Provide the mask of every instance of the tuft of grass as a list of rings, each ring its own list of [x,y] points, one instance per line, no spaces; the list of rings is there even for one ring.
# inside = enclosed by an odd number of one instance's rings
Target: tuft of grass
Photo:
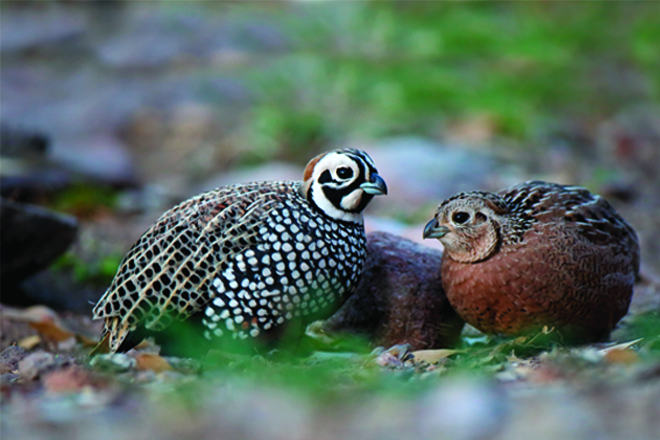
[[[49,205],[54,210],[72,214],[81,219],[85,219],[107,211],[113,210],[116,206],[118,195],[118,191],[112,188],[105,186],[97,186],[87,183],[82,182],[74,184],[58,193]]]
[[[630,318],[623,333],[626,339],[633,340],[638,339],[642,339],[640,344],[642,348],[641,353],[651,358],[660,359],[660,312],[648,312]]]
[[[55,261],[51,267],[55,270],[60,270],[71,271],[76,282],[81,283],[88,283],[101,286],[109,285],[116,273],[123,256],[119,254],[110,254],[97,259],[93,261],[87,261],[71,252],[67,252]]]

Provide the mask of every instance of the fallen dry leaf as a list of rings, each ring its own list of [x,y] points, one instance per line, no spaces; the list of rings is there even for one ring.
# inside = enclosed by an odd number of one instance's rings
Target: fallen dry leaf
[[[83,335],[79,334],[75,334],[75,338],[77,342],[81,343],[83,346],[88,347],[95,347],[98,343],[98,341],[94,340],[91,339]]]
[[[110,337],[110,333],[107,333],[98,343],[94,344],[95,348],[91,349],[90,356],[94,356],[100,354],[106,354],[110,353],[110,342],[109,344]]]
[[[607,351],[604,358],[608,363],[622,364],[629,365],[637,363],[640,359],[638,354],[634,351],[627,349],[616,349]]]
[[[93,346],[97,344],[85,336],[76,333],[70,330],[53,310],[45,306],[38,305],[23,309],[19,309],[11,307],[2,306],[2,311],[3,317],[16,321],[25,322],[39,333],[44,340],[58,344],[67,342],[73,338],[79,342],[86,346]],[[31,340],[27,342],[35,342]]]
[[[604,348],[600,350],[599,351],[600,354],[605,355],[609,352],[611,351],[626,350],[630,348],[637,343],[643,340],[643,338],[640,338],[635,340],[618,344]]]
[[[633,364],[639,362],[639,357],[637,353],[631,349],[633,345],[643,340],[638,338],[637,340],[629,341],[604,348],[598,351],[598,352],[607,362],[621,364]]]
[[[29,322],[28,324],[47,340],[58,343],[66,341],[74,338],[74,333],[67,330],[63,328],[60,324],[55,321],[44,321],[40,322]]]
[[[69,330],[63,325],[55,312],[49,308],[44,306],[33,306],[25,309],[19,309],[7,307],[2,308],[3,317],[17,321],[26,322],[46,339],[53,342],[62,342],[74,336],[74,333]]]
[[[555,366],[542,364],[530,370],[527,377],[529,381],[538,384],[550,384],[562,379],[563,377],[561,369]]]
[[[38,335],[30,335],[18,341],[17,345],[27,350],[30,350],[37,346],[41,341],[41,337]]]
[[[460,351],[459,350],[443,349],[437,349],[435,350],[421,350],[412,352],[415,361],[420,362],[426,362],[430,364],[434,364]]]
[[[137,363],[137,369],[142,370],[150,370],[156,372],[160,372],[173,370],[172,366],[162,357],[156,354],[146,353],[140,353],[135,356]]]
[[[44,386],[48,392],[55,393],[72,393],[80,391],[83,388],[87,386],[91,386],[91,380],[89,374],[77,366],[72,366],[63,369],[54,371],[46,374],[43,379]]]

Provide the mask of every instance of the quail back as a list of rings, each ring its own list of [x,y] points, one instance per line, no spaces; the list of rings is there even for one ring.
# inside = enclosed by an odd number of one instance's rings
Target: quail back
[[[313,158],[305,171],[305,181],[275,181],[240,184],[215,189],[186,201],[166,212],[137,242],[125,257],[110,287],[94,309],[94,318],[105,320],[102,343],[105,339],[110,351],[125,351],[137,342],[128,336],[145,330],[156,335],[176,322],[192,318],[201,323],[204,340],[213,341],[220,338],[245,339],[276,334],[293,321],[303,324],[326,317],[337,309],[357,286],[366,255],[366,242],[361,213],[373,196],[386,193],[386,186],[368,155],[360,150],[337,150]]]

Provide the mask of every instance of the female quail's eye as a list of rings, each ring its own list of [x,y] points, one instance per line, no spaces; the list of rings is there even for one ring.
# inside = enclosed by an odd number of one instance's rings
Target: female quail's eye
[[[453,222],[457,224],[462,224],[468,221],[470,217],[470,216],[467,212],[458,212],[454,213],[452,217]]]
[[[352,177],[353,175],[353,170],[350,168],[346,167],[342,167],[337,169],[337,176],[342,179],[347,179]]]

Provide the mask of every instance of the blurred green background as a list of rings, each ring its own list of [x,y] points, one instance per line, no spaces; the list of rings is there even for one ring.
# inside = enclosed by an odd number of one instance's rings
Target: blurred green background
[[[414,134],[441,140],[455,135],[479,142],[502,140],[511,148],[542,150],[552,136],[590,133],[601,122],[631,107],[658,103],[660,83],[658,47],[660,36],[658,5],[653,2],[490,2],[462,3],[424,2],[116,2],[94,3],[39,2],[3,2],[2,87],[3,122],[45,131],[68,142],[72,132],[111,132],[134,149],[176,135],[174,123],[187,117],[218,127],[212,139],[187,138],[189,150],[203,149],[194,142],[214,142],[218,150],[238,150],[241,164],[284,158],[303,163],[318,151],[338,146],[350,139]],[[179,157],[192,168],[209,166],[203,152]],[[209,162],[216,167],[235,157],[228,153]],[[44,106],[64,104],[50,113]],[[75,160],[62,153],[64,162]],[[168,153],[161,148],[154,156]]]

